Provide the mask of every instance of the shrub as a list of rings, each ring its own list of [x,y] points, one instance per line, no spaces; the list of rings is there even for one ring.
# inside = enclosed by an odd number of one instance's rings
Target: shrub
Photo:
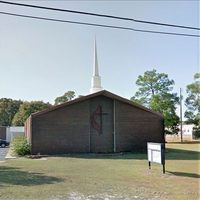
[[[165,134],[172,135],[173,133],[171,130],[165,129]]]
[[[200,137],[200,127],[194,127],[193,130],[193,135],[195,139],[199,139]]]
[[[16,155],[23,156],[30,154],[30,145],[27,140],[25,136],[16,136],[13,140],[11,144],[11,147],[13,151]]]

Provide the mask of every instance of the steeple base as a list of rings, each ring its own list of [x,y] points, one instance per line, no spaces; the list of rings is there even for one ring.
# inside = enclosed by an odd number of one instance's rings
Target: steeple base
[[[91,84],[92,86],[90,90],[90,93],[93,93],[101,91],[103,88],[101,86],[101,77],[99,76],[93,76],[92,79]]]
[[[90,94],[98,92],[103,90],[103,88],[91,88],[90,90]]]

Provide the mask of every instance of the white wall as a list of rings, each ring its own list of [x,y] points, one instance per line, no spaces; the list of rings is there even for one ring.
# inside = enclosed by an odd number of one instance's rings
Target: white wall
[[[17,136],[20,135],[24,135],[24,127],[7,127],[6,130],[6,139],[9,143],[10,142]]]
[[[183,140],[193,140],[193,136],[192,133],[194,125],[192,124],[185,124],[182,126],[183,134]],[[177,135],[166,135],[166,140],[169,141],[179,141],[181,140],[181,136],[180,131],[179,131]],[[180,125],[179,128],[180,129]]]
[[[194,125],[192,124],[184,124],[182,127],[183,135],[187,135],[190,136],[188,135],[192,136],[192,133]],[[180,130],[180,127],[179,128]],[[179,133],[180,135],[180,132]]]

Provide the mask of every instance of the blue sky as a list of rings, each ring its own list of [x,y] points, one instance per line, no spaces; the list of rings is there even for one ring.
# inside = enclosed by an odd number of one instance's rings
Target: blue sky
[[[175,81],[174,91],[178,93],[180,87],[185,91],[186,85],[192,82],[194,73],[200,72],[199,55],[199,39],[191,37],[172,36],[134,32],[93,27],[82,26],[63,23],[41,21],[0,15],[0,98],[7,97],[15,99],[29,100],[41,100],[53,103],[54,99],[69,90],[74,90],[77,95],[85,95],[89,93],[92,71],[94,38],[96,34],[99,65],[103,88],[124,97],[129,98],[134,95],[137,89],[135,82],[138,76],[142,74],[147,70],[155,69],[159,72],[163,72],[169,74],[169,78]],[[199,9],[199,1],[92,1],[14,1],[16,2],[25,3],[91,12],[95,12],[103,14],[115,15],[145,20],[199,27]],[[49,11],[26,8],[21,8],[9,5],[0,4],[0,11],[11,12],[70,20],[83,21],[116,25],[131,26],[135,28],[183,32],[187,33],[200,34],[198,31],[192,31],[181,29],[160,27],[101,18]]]

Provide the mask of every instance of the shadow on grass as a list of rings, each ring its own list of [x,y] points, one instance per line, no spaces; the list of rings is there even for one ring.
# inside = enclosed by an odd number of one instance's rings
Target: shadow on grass
[[[56,155],[54,156],[61,157],[75,158],[88,159],[123,159],[121,160],[131,159],[147,160],[147,153],[145,152],[125,152],[123,153],[112,153],[108,154],[98,153],[74,153],[62,155]],[[168,148],[170,149],[166,149],[166,160],[200,160],[200,152],[196,151],[186,150],[178,149],[174,149]]]
[[[127,152],[125,153],[94,153],[73,153],[62,155],[55,155],[58,157],[76,158],[85,159],[117,159],[126,159],[139,159],[143,160],[147,159],[147,154],[145,152],[141,153],[137,153]]]
[[[169,144],[200,144],[200,141],[184,141],[182,142],[166,142]]]
[[[188,177],[193,178],[200,178],[200,175],[198,174],[192,173],[178,172],[167,171],[167,172],[176,176]]]
[[[0,166],[0,186],[13,185],[30,186],[48,184],[52,184],[58,182],[60,182],[64,181],[60,178],[50,176],[46,176],[41,173],[35,173],[26,171],[22,171],[18,168],[10,167]]]
[[[186,150],[180,149],[176,149],[168,148],[170,149],[166,149],[166,160],[200,160],[200,152],[196,151]]]

